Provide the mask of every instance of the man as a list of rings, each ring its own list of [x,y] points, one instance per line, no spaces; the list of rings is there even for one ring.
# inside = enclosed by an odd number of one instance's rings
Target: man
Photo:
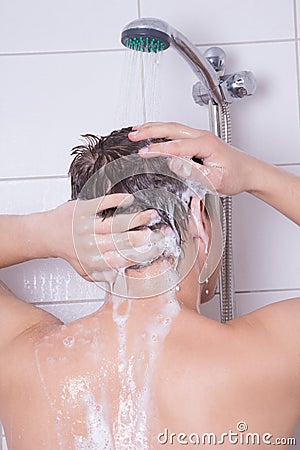
[[[116,277],[109,284],[106,304],[101,310],[92,315],[67,325],[50,315],[20,301],[4,287],[1,296],[1,338],[0,411],[10,448],[15,449],[95,449],[114,448],[118,449],[175,448],[201,446],[229,449],[245,443],[247,433],[253,448],[266,448],[278,438],[289,438],[300,415],[299,298],[271,305],[223,325],[197,314],[196,308],[206,283],[197,284],[206,261],[207,239],[211,234],[210,222],[203,210],[203,203],[196,195],[187,200],[183,187],[179,193],[179,208],[187,212],[179,227],[170,220],[170,209],[158,208],[158,215],[135,223],[132,233],[144,233],[141,247],[148,257],[143,263],[134,251],[125,274],[116,269]],[[136,148],[132,143],[132,153],[145,146],[145,139],[167,137],[172,141],[157,143],[162,153],[174,154],[179,146],[182,154],[200,157],[211,172],[205,175],[221,192],[233,194],[248,188],[299,223],[299,210],[295,212],[295,205],[299,205],[299,180],[267,166],[228,146],[209,134],[172,124],[144,126],[129,138],[141,142]],[[75,242],[82,246],[79,256],[88,254],[83,248],[100,249],[95,270],[95,257],[80,262],[88,278],[97,281],[107,269],[124,265],[128,255],[121,255],[129,239],[118,239],[116,245],[106,235],[116,224],[121,235],[129,229],[128,224],[121,226],[118,217],[127,216],[125,207],[121,203],[121,215],[112,215],[111,208],[122,202],[120,197],[109,203],[99,205],[102,210],[110,209],[103,222],[91,219],[98,210],[99,199],[79,202],[80,213],[75,218]],[[39,231],[45,227],[45,218],[39,216],[35,222],[23,218],[22,225],[7,217],[1,224],[3,237],[8,226],[15,226],[17,242],[23,242],[18,233],[21,225],[34,244],[30,251],[27,244],[11,250],[3,242],[2,261],[7,265],[33,257],[59,255],[59,237],[54,238],[51,253]],[[85,149],[93,158],[85,168],[87,174],[93,174],[96,161],[105,155],[102,139]],[[199,176],[199,167],[181,159],[177,165],[172,159],[168,164],[178,175]],[[291,193],[288,204],[284,206],[276,187],[270,191],[271,180],[284,181]],[[74,195],[93,192],[95,185],[92,175],[92,184],[79,184]],[[114,287],[121,277],[125,278],[127,297],[118,295]],[[158,232],[175,245],[156,246],[154,236]],[[269,175],[267,185],[262,188],[261,176],[253,175],[251,167]],[[111,250],[116,248],[119,256],[113,258]],[[92,241],[83,237],[96,234]],[[139,153],[148,158],[150,151]],[[178,278],[178,270],[182,270],[180,284]],[[77,258],[64,255],[71,262]],[[214,279],[208,290],[213,292]],[[245,177],[236,177],[242,170]],[[98,237],[101,224],[103,233]]]

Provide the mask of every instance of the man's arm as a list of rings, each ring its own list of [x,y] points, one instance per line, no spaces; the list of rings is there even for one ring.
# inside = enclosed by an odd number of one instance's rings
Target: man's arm
[[[270,205],[300,226],[300,178],[294,175],[262,161],[255,160],[254,164],[257,168],[248,192]]]
[[[46,239],[47,231],[47,213],[34,213],[36,214],[14,216],[10,215],[0,215],[0,269],[5,267],[37,258],[50,257]],[[57,325],[61,323],[57,318],[39,308],[27,303],[16,297],[12,291],[10,291],[6,285],[0,281],[0,365],[4,356],[10,348],[10,344],[19,336],[23,336],[25,332],[32,330],[41,324],[50,323]]]
[[[37,213],[35,214],[14,216],[10,215],[0,215],[0,268],[2,268],[22,262],[37,258],[43,258],[48,256],[46,241],[45,216],[46,213]],[[44,239],[39,238],[44,235]]]

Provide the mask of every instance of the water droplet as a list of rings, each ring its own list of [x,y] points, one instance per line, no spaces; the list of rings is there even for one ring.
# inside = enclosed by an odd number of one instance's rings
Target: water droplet
[[[66,337],[63,341],[64,346],[70,348],[74,345],[75,339],[73,336],[70,336]]]

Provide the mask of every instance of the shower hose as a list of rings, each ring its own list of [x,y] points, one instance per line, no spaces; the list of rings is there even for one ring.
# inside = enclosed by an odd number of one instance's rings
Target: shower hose
[[[222,225],[224,245],[223,250],[221,272],[219,279],[220,295],[220,317],[222,324],[234,318],[234,291],[233,268],[233,256],[232,233],[232,196],[227,196],[222,199],[223,212],[222,217]],[[231,144],[232,140],[231,129],[231,118],[229,105],[225,103],[220,106],[221,114],[221,137],[226,143]]]

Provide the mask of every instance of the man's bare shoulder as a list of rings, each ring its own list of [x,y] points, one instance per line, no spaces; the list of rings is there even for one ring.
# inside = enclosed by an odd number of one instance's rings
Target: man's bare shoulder
[[[271,357],[272,355],[272,349],[277,349],[286,357],[286,363],[298,371],[300,384],[300,362],[298,357],[300,349],[300,297],[295,297],[273,303],[256,310],[239,318],[234,321],[237,328],[241,328],[244,326],[262,336],[263,339],[270,343]]]
[[[220,411],[228,411],[226,419],[232,419],[233,424],[236,417],[245,417],[245,404],[247,404],[248,419],[254,423],[272,423],[274,410],[279,414],[284,424],[289,423],[287,418],[292,414],[294,420],[298,413],[300,377],[296,378],[296,350],[287,350],[286,342],[282,345],[278,337],[265,322],[264,317],[274,316],[271,322],[275,321],[274,329],[281,326],[278,322],[278,316],[282,321],[282,315],[271,306],[238,318],[226,324],[222,324],[202,316],[183,314],[174,325],[174,335],[170,333],[170,345],[165,346],[160,364],[160,398],[164,399],[166,405],[171,405],[169,409],[179,414],[178,428],[189,418],[188,423],[193,425],[194,429],[200,424],[207,429],[212,429],[212,422],[208,420],[211,410],[215,412],[216,404]],[[266,415],[266,402],[268,402],[269,415]],[[294,401],[288,402],[292,391]],[[220,418],[220,429],[225,427]],[[176,385],[176,397],[173,393]],[[282,408],[277,411],[280,403]],[[180,413],[177,411],[180,404]],[[166,378],[166,383],[162,382]]]
[[[290,338],[292,334],[294,339],[300,343],[300,297],[296,297],[283,300],[269,304],[241,317],[249,323],[255,323],[259,324],[270,331],[275,332],[282,335],[283,339]]]

